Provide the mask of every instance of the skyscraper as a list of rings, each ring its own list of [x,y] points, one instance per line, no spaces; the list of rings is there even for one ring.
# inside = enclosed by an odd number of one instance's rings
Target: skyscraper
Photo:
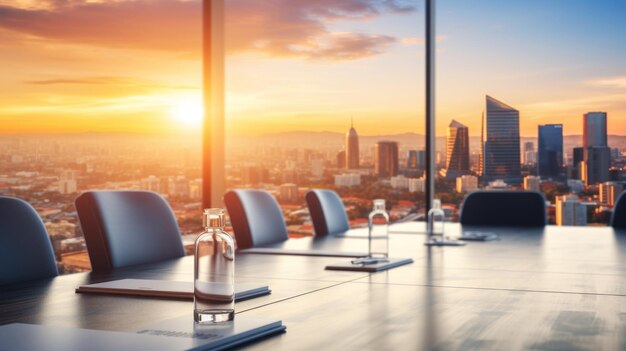
[[[379,177],[388,177],[397,176],[399,167],[398,164],[398,146],[397,142],[389,141],[378,141],[375,146],[375,155],[374,166],[375,174]]]
[[[453,179],[461,175],[468,174],[470,173],[469,157],[469,137],[468,128],[464,125],[453,119],[447,130],[447,140],[446,165],[445,176],[450,179]]]
[[[486,100],[485,133],[483,137],[483,176],[487,179],[501,179],[511,182],[521,182],[520,161],[519,111],[487,95]]]
[[[522,163],[526,165],[531,165],[536,163],[537,161],[533,142],[525,142],[524,145],[522,156]]]
[[[610,155],[610,149],[607,143],[607,116],[606,112],[590,112],[583,115],[583,161],[581,164],[581,176],[586,185],[591,185],[609,180]]]
[[[538,173],[539,177],[548,178],[558,178],[561,174],[563,163],[563,129],[562,124],[549,124],[538,126]]]
[[[351,169],[359,169],[359,145],[357,132],[354,128],[353,123],[351,123],[351,127],[346,136],[346,151],[345,155],[346,159],[346,168]]]
[[[607,147],[607,116],[606,112],[588,112],[583,115],[583,148],[598,146]]]

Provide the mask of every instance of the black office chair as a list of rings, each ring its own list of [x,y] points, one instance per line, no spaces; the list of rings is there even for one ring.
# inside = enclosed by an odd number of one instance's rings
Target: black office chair
[[[242,189],[228,191],[224,196],[224,200],[231,222],[236,239],[238,249],[243,249],[280,242],[288,239],[288,231],[280,207],[274,198],[269,192],[261,190]]]
[[[610,224],[613,228],[626,229],[626,192],[622,192],[615,203],[612,215],[611,216]]]
[[[54,254],[46,229],[41,219],[33,207],[25,201],[16,198],[0,196],[0,285],[16,284],[22,282],[54,277],[58,275]]]
[[[344,233],[350,229],[349,221],[342,201],[340,197],[335,191],[323,189],[312,189],[305,196],[307,204],[315,232],[315,236],[321,237],[322,236]]]
[[[145,191],[87,191],[74,200],[85,239],[93,271],[107,270],[134,265],[156,262],[181,257],[185,254],[179,229],[173,212],[166,200],[157,193]]]
[[[546,201],[544,195],[538,192],[530,191],[475,191],[467,195],[462,204],[460,216],[460,223],[464,225],[501,226],[544,227],[547,223],[547,216]]]

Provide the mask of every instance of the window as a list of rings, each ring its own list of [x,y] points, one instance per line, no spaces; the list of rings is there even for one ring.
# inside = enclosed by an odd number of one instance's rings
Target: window
[[[50,235],[62,273],[89,270],[89,264],[73,204],[78,192],[95,189],[143,189],[156,191],[167,197],[175,212],[184,235],[197,231],[200,225],[201,179],[201,124],[202,120],[201,73],[201,3],[197,1],[0,1],[0,68],[3,79],[0,83],[0,194],[19,197],[31,203],[43,218]]]
[[[457,219],[460,204],[465,194],[477,188],[537,190],[543,192],[549,202],[549,222],[563,225],[607,224],[616,198],[623,189],[623,139],[617,135],[622,134],[624,127],[620,116],[624,114],[624,79],[626,72],[623,64],[625,52],[619,43],[626,26],[621,19],[626,10],[625,4],[609,1],[584,2],[496,1],[471,2],[448,0],[437,2],[437,29],[439,41],[437,51],[437,149],[440,156],[436,196],[441,198],[452,219]],[[593,25],[587,25],[590,19],[601,19]]]
[[[353,226],[364,226],[374,198],[387,199],[387,208],[395,220],[416,214],[416,198],[422,199],[424,130],[423,119],[423,70],[424,62],[423,17],[417,1],[293,1],[289,0],[269,2],[250,0],[226,1],[225,21],[226,25],[226,166],[227,188],[262,188],[274,194],[283,209],[291,235],[311,235],[312,228],[304,200],[305,191],[312,188],[328,188],[336,190],[343,198]]]

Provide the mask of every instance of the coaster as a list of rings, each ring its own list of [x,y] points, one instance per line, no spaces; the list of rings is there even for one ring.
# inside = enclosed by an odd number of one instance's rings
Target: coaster
[[[469,231],[465,231],[460,237],[458,237],[459,240],[472,241],[489,241],[499,239],[498,235],[492,232]]]
[[[377,272],[387,270],[404,265],[408,264],[413,263],[413,259],[409,258],[390,258],[385,262],[381,262],[370,264],[353,264],[349,261],[336,264],[329,265],[324,268],[327,270],[340,270],[347,271],[370,272]]]
[[[466,243],[462,241],[446,239],[442,239],[444,240],[434,240],[425,242],[424,245],[429,246],[462,246],[466,245]]]

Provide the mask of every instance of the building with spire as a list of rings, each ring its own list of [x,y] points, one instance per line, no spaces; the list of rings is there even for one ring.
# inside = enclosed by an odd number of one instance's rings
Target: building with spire
[[[358,136],[353,124],[353,122],[351,119],[351,126],[350,130],[346,133],[345,150],[345,154],[346,160],[345,164],[347,169],[359,169],[359,145]]]
[[[470,173],[469,150],[469,135],[468,128],[464,125],[454,119],[450,124],[447,129],[446,158],[446,165],[443,174],[446,178],[454,179],[462,175],[468,174]]]
[[[501,179],[509,183],[519,183],[522,181],[520,167],[520,144],[519,121],[519,111],[492,97],[487,95],[486,98],[486,112],[484,121],[483,150],[483,177],[487,180]]]

